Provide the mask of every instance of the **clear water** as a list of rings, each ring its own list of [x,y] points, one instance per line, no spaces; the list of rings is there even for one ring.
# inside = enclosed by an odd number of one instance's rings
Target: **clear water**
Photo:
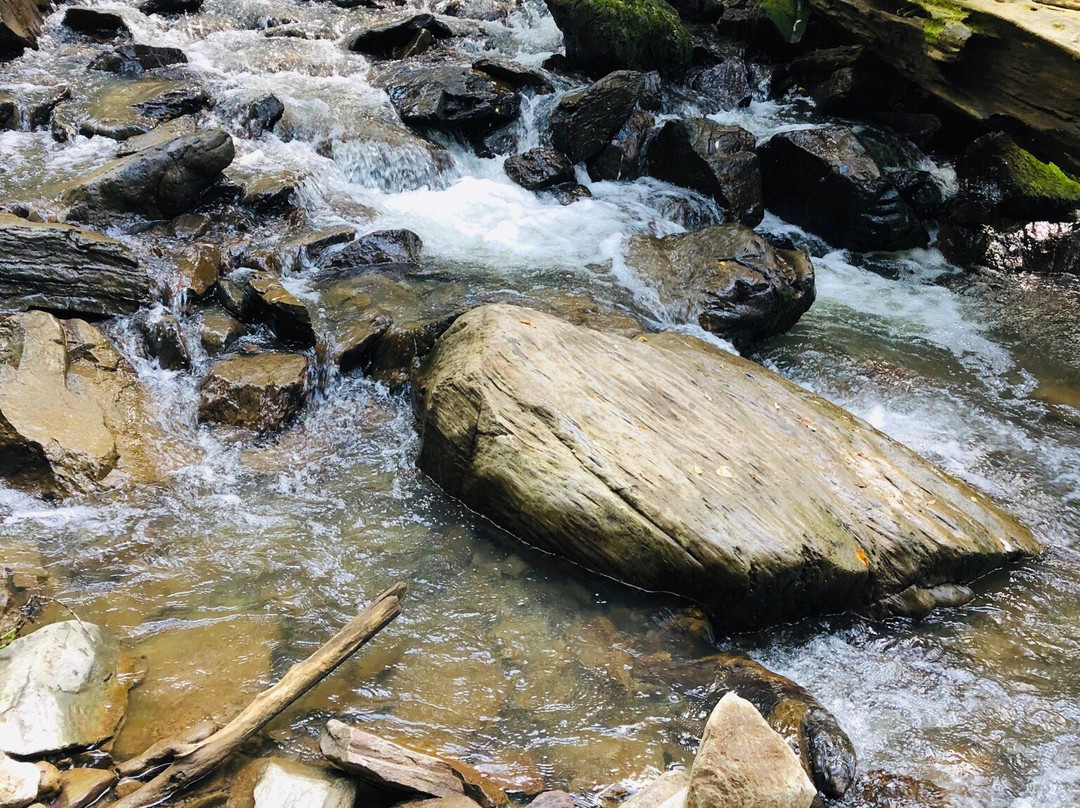
[[[859,748],[862,765],[933,779],[952,793],[957,806],[1080,806],[1080,471],[1080,289],[1074,280],[978,278],[948,266],[933,249],[886,256],[848,256],[770,217],[764,227],[788,233],[816,253],[819,299],[797,327],[754,357],[857,413],[954,473],[990,491],[1034,526],[1050,547],[1045,557],[981,582],[975,602],[917,623],[837,617],[742,636],[711,638],[681,603],[616,586],[525,548],[443,495],[413,467],[417,447],[408,401],[363,378],[331,378],[295,426],[273,441],[196,426],[194,377],[161,371],[132,355],[169,431],[196,446],[196,461],[158,487],[112,492],[54,506],[10,490],[0,490],[0,556],[8,563],[42,563],[51,572],[51,593],[82,617],[108,626],[149,662],[149,680],[134,693],[117,756],[141,750],[151,739],[210,714],[226,717],[325,639],[371,597],[398,579],[411,584],[403,616],[368,648],[270,726],[271,743],[300,757],[314,756],[314,739],[325,717],[340,711],[372,723],[388,736],[469,760],[513,788],[562,787],[585,795],[642,781],[671,765],[689,762],[704,715],[715,699],[707,655],[718,648],[739,647],[808,687],[836,714]],[[369,63],[338,45],[357,14],[328,5],[271,0],[207,0],[203,14],[172,23],[126,11],[139,40],[184,47],[196,75],[219,101],[213,115],[224,121],[255,91],[274,91],[288,108],[276,135],[238,143],[237,166],[254,172],[287,168],[305,176],[300,193],[312,226],[351,223],[365,230],[405,225],[424,238],[426,263],[454,279],[442,292],[472,302],[495,293],[538,304],[565,292],[589,295],[655,328],[695,329],[658,307],[654,292],[621,259],[627,235],[679,232],[686,204],[705,222],[712,213],[702,201],[656,181],[590,184],[595,198],[563,208],[510,184],[496,159],[480,159],[451,144],[449,165],[398,125],[386,96],[367,82]],[[34,199],[55,182],[106,161],[115,146],[100,138],[57,145],[44,133],[0,133],[0,197]],[[538,63],[560,43],[550,17],[533,4],[505,15],[491,2],[474,5],[487,16],[462,47]],[[105,82],[84,72],[90,48],[62,31],[56,14],[40,50],[0,69],[0,83]],[[761,139],[777,129],[812,125],[812,111],[758,101],[743,111],[698,110],[745,126]],[[298,20],[326,39],[269,39],[256,29],[270,18]],[[552,97],[526,103],[520,143],[536,145]],[[303,270],[286,282],[317,301],[318,284]],[[117,227],[113,232],[152,257],[150,238]],[[111,329],[123,348],[132,344],[125,323]],[[269,228],[249,237],[274,243]]]

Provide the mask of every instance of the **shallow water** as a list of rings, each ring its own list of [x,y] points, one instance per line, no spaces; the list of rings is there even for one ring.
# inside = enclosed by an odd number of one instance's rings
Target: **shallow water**
[[[772,217],[763,227],[789,235],[815,252],[819,299],[797,327],[754,357],[855,412],[955,474],[988,490],[1034,526],[1050,547],[1045,557],[982,582],[975,602],[920,622],[836,617],[744,636],[712,638],[683,603],[614,585],[523,547],[449,499],[414,469],[417,448],[408,401],[365,379],[332,377],[295,426],[273,441],[196,426],[193,376],[163,372],[134,355],[125,323],[111,328],[154,393],[164,427],[198,447],[197,460],[163,485],[51,505],[10,490],[0,491],[0,557],[13,564],[42,562],[51,573],[51,594],[81,617],[113,628],[150,667],[115,749],[120,757],[211,712],[225,718],[322,642],[367,600],[398,579],[411,582],[403,616],[371,645],[271,726],[271,743],[304,758],[326,717],[340,711],[373,723],[386,735],[467,759],[521,792],[543,785],[584,793],[635,783],[691,759],[703,718],[715,700],[708,663],[693,663],[718,648],[739,647],[808,687],[835,713],[856,743],[863,765],[933,779],[953,793],[957,806],[1080,806],[1080,471],[1080,289],[1074,280],[980,278],[948,266],[935,250],[862,258],[833,250]],[[253,92],[273,90],[288,108],[276,135],[238,143],[237,168],[302,173],[301,197],[312,227],[349,222],[365,230],[404,225],[425,241],[425,269],[445,281],[442,294],[472,303],[496,294],[538,305],[563,291],[590,295],[652,327],[698,331],[658,305],[652,289],[621,261],[624,239],[635,232],[671,233],[717,214],[704,201],[655,181],[590,184],[595,197],[563,208],[509,183],[498,159],[481,159],[451,144],[447,162],[396,125],[387,96],[367,83],[368,61],[339,47],[356,14],[324,4],[263,0],[207,0],[204,13],[174,25],[129,13],[139,39],[184,47],[191,59],[189,70],[220,100],[212,116],[223,122]],[[0,197],[33,199],[43,185],[105,162],[115,146],[100,137],[56,145],[45,132],[0,134]],[[537,65],[560,41],[549,15],[533,5],[490,23],[465,43],[471,53],[497,52]],[[40,50],[0,69],[0,83],[48,83],[54,76],[80,86],[92,48],[62,30],[56,14]],[[743,111],[698,110],[745,126],[761,139],[782,128],[814,125],[807,107],[756,102]],[[325,29],[326,40],[268,39],[256,29],[274,17]],[[553,97],[526,102],[520,143],[535,146]],[[306,269],[286,281],[292,290],[318,300],[319,279]],[[117,226],[111,231],[149,256],[153,239]],[[252,241],[275,239],[269,225],[251,232]]]

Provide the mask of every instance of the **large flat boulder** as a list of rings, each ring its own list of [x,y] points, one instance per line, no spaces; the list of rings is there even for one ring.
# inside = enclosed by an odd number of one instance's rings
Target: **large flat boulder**
[[[953,0],[947,3],[917,0],[902,7],[888,0],[810,0],[814,10],[854,36],[868,50],[942,102],[977,121],[994,125],[1000,118],[1018,122],[1031,146],[1042,156],[1074,172],[1080,171],[1080,95],[1074,91],[1080,78],[1080,11],[1066,0],[1044,3],[1000,2],[996,0]]]
[[[152,301],[151,278],[129,249],[120,242],[93,231],[69,225],[31,222],[9,214],[0,214],[0,303],[7,309],[41,308],[59,313],[94,317],[129,314]]]
[[[734,627],[762,625],[812,614],[863,608],[911,586],[970,580],[1041,547],[1028,529],[980,494],[847,412],[758,365],[685,336],[663,333],[634,340],[595,332],[528,309],[499,305],[479,307],[462,316],[442,335],[417,379],[417,408],[422,441],[418,464],[445,490],[522,539],[596,571],[646,589],[675,592],[698,600],[718,622]]]
[[[82,320],[60,320],[40,310],[0,316],[0,475],[16,485],[52,496],[91,491],[101,486],[109,475],[125,475],[130,479],[150,481],[162,473],[166,457],[160,431],[150,416],[144,390],[136,374],[100,331]]]
[[[64,193],[62,201],[70,207],[69,218],[82,221],[104,218],[116,213],[135,213],[150,219],[168,219],[189,211],[196,206],[209,187],[220,178],[222,171],[231,163],[235,153],[232,138],[222,129],[210,129],[196,133],[178,136],[166,142],[117,159],[72,184]]]
[[[78,620],[48,625],[0,649],[0,751],[17,756],[39,756],[64,750],[84,748],[109,740],[118,728],[126,708],[128,690],[132,683],[127,662],[115,638],[99,626]]]

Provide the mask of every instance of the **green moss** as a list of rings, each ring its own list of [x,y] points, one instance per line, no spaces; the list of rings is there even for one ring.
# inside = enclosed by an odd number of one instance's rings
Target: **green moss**
[[[964,25],[971,11],[960,4],[946,0],[914,0],[912,1],[922,8],[930,15],[923,27],[924,36],[927,43],[931,45],[938,45],[942,34],[950,24]]]
[[[1003,157],[1015,185],[1027,196],[1080,201],[1080,182],[1062,171],[1056,164],[1043,162],[1011,141],[1004,150]]]
[[[667,76],[679,76],[689,67],[692,53],[691,39],[676,11],[663,0],[547,0],[556,23],[564,33],[567,57],[594,73],[601,73],[616,69],[657,70]]]
[[[805,32],[810,15],[810,8],[809,3],[798,0],[762,0],[762,7],[767,17],[777,29],[782,37],[789,43],[796,43],[800,41]]]

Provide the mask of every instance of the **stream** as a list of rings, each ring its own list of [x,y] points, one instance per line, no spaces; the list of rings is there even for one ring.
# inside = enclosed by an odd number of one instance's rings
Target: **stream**
[[[620,586],[529,549],[447,497],[414,467],[419,444],[407,395],[361,377],[327,372],[298,422],[275,439],[197,424],[198,382],[211,360],[196,349],[194,373],[166,372],[136,354],[130,323],[115,321],[108,329],[151,390],[163,429],[195,447],[192,461],[160,485],[117,490],[56,504],[0,488],[0,558],[46,566],[52,595],[80,617],[111,629],[150,664],[146,682],[135,691],[114,753],[120,758],[212,711],[225,718],[328,637],[368,600],[398,579],[411,584],[402,616],[390,629],[268,727],[267,745],[302,759],[316,759],[318,731],[329,716],[344,712],[396,740],[465,759],[515,792],[530,793],[539,784],[605,800],[677,764],[690,765],[704,718],[717,699],[706,655],[734,647],[805,686],[837,717],[859,751],[860,765],[932,780],[950,792],[957,808],[1080,806],[1080,282],[1075,278],[980,275],[949,265],[935,249],[864,255],[838,251],[769,214],[760,229],[787,236],[814,256],[818,299],[796,327],[750,356],[857,414],[962,479],[983,488],[1028,523],[1047,544],[1045,556],[979,581],[974,602],[918,621],[835,616],[744,635],[715,636],[684,602]],[[378,134],[395,113],[385,93],[368,83],[369,61],[339,45],[360,12],[299,0],[207,0],[201,13],[175,20],[131,14],[135,40],[181,47],[190,58],[185,70],[218,100],[212,115],[224,119],[251,93],[273,92],[287,108],[278,129],[254,141],[238,137],[234,172],[294,171],[309,225],[412,229],[424,240],[420,301],[501,299],[527,304],[583,295],[656,330],[679,329],[718,341],[657,302],[656,293],[621,260],[626,237],[636,233],[670,234],[717,219],[712,202],[654,179],[593,183],[578,169],[593,196],[564,207],[511,183],[499,158],[485,159],[447,140],[451,165],[441,165],[419,141]],[[9,199],[84,172],[110,159],[117,145],[103,136],[55,143],[48,132],[0,132],[0,198]],[[471,56],[498,55],[536,66],[561,46],[561,35],[540,1],[506,10],[495,0],[478,0],[467,8],[484,17],[457,45]],[[61,11],[50,16],[39,50],[0,67],[0,83],[108,89],[119,77],[84,69],[94,47],[60,27]],[[744,109],[691,111],[744,126],[759,138],[817,121],[809,103],[766,101],[763,95]],[[535,146],[564,84],[552,95],[525,98],[518,135],[519,150]],[[106,232],[132,245],[169,282],[160,254],[172,246],[118,226]],[[321,280],[309,266],[286,277],[290,292],[318,304]],[[259,29],[289,19],[328,38],[270,38]],[[273,244],[270,225],[250,238]]]

